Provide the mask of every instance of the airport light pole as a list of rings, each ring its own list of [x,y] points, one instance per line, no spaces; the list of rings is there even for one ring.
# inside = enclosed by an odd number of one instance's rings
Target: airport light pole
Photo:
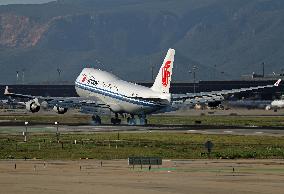
[[[26,83],[25,82],[25,69],[22,69],[22,84]]]
[[[16,71],[16,79],[18,85],[19,82],[19,71]]]
[[[27,122],[23,123],[25,124],[25,131],[23,132],[24,138],[24,142],[27,142],[27,127],[29,123]]]
[[[213,80],[216,80],[216,75],[217,69],[217,65],[215,63],[214,68],[214,72],[213,70],[214,73]]]
[[[196,93],[196,85],[195,87],[196,81],[196,71],[198,68],[195,64],[189,72],[191,74],[193,74],[193,80],[194,94]]]
[[[154,80],[154,65],[152,65],[151,68],[151,75],[152,77],[151,78],[153,82]]]
[[[262,66],[262,75],[264,79],[265,76],[265,63],[263,61]]]
[[[60,123],[56,122],[55,121],[56,131],[57,143],[59,143],[59,137],[60,133],[59,132],[59,128],[58,124]]]
[[[61,75],[62,71],[58,66],[57,70],[59,78],[59,83],[61,80]]]

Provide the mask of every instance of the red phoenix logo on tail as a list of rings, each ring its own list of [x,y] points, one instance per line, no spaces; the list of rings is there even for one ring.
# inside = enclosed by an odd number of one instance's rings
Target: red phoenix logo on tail
[[[171,74],[172,73],[168,70],[170,67],[171,61],[167,61],[162,69],[162,84],[164,87],[168,87],[167,86],[169,82],[169,78]]]

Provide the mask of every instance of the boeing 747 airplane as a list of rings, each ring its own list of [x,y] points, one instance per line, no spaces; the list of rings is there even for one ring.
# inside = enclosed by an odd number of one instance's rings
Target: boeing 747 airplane
[[[218,101],[222,101],[224,99],[223,95],[278,86],[281,80],[279,80],[273,85],[262,86],[229,90],[216,91],[210,92],[179,94],[170,94],[170,87],[174,62],[175,50],[173,49],[169,49],[153,85],[151,88],[124,81],[112,74],[98,69],[90,68],[84,68],[78,77],[75,82],[75,87],[77,92],[80,97],[68,98],[54,98],[10,93],[7,86],[5,91],[5,95],[14,98],[24,98],[28,101],[25,103],[26,109],[34,113],[39,111],[41,107],[52,107],[59,114],[65,114],[69,108],[86,106],[98,108],[104,108],[108,109],[115,114],[115,118],[111,118],[111,123],[116,124],[120,124],[121,122],[119,115],[129,114],[131,116],[127,118],[127,123],[131,125],[140,124],[142,125],[147,124],[146,116],[150,114],[165,112],[174,110],[173,105],[184,103],[184,102],[192,104],[206,103]],[[98,124],[102,123],[99,115],[93,115],[94,121]],[[138,116],[139,120],[135,119],[135,116]]]

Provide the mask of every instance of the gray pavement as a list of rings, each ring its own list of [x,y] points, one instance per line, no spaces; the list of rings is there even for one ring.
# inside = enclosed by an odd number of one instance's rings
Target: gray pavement
[[[113,126],[107,125],[109,126],[59,126],[59,131],[62,133],[76,133],[105,132],[137,132],[135,133],[142,132],[177,132],[197,134],[214,134],[247,135],[270,136],[284,136],[284,129],[264,128],[226,128],[222,129],[210,128],[203,129],[199,126],[195,128],[192,126],[186,127],[188,126],[161,126],[163,125],[157,126]],[[56,132],[56,128],[53,126],[40,125],[38,126],[29,126],[28,129],[29,132],[40,133],[51,133]],[[0,133],[21,133],[25,130],[24,126],[9,126],[5,127],[0,127]]]

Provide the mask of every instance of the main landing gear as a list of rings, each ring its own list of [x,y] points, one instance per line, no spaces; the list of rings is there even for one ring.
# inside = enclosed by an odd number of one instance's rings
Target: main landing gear
[[[147,125],[148,123],[147,118],[146,120],[146,115],[138,115],[138,119],[137,117],[136,119],[134,115],[129,116],[131,117],[127,117],[127,125]],[[121,119],[119,119],[118,114],[119,113],[115,113],[115,117],[111,118],[111,123],[114,125],[120,125],[121,123]],[[93,124],[96,125],[100,125],[102,124],[100,116],[96,115],[93,115],[92,118]]]
[[[121,119],[118,118],[118,113],[115,113],[115,118],[111,118],[111,122],[113,125],[117,125],[121,124]]]
[[[134,115],[131,115],[131,117],[128,117],[127,120],[127,124],[130,125],[147,125],[148,122],[146,118],[146,115],[140,115],[139,114],[138,119],[135,119]]]
[[[94,124],[97,125],[101,125],[101,118],[97,115],[93,115],[92,118]]]
[[[146,115],[140,115],[138,116],[140,124],[141,125],[147,125],[148,123],[148,119],[147,121]]]
[[[136,121],[134,115],[131,115],[131,117],[127,117],[127,124],[130,125],[136,125]]]

